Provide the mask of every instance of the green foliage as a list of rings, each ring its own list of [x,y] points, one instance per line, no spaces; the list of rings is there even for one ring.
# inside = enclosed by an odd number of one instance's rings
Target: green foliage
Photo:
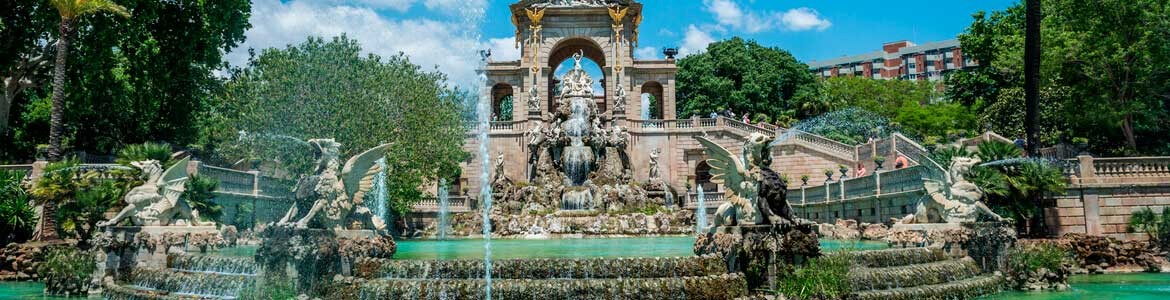
[[[507,95],[504,99],[500,100],[500,112],[496,121],[512,121],[513,117],[514,101],[514,97],[511,95]]]
[[[687,118],[696,114],[704,116],[711,112],[729,109],[737,113],[762,114],[776,118],[782,116],[792,117],[802,103],[819,99],[815,76],[808,71],[808,66],[798,61],[788,52],[778,48],[769,48],[752,41],[736,37],[710,44],[705,52],[685,57],[678,61],[679,71],[676,77],[677,82],[678,118]]]
[[[781,278],[772,292],[777,295],[782,295],[788,299],[845,299],[852,291],[848,278],[848,273],[852,266],[852,258],[847,251],[841,251],[812,259],[805,265],[797,267],[791,272]]]
[[[0,170],[0,233],[0,245],[6,245],[11,242],[20,242],[29,238],[36,223],[36,216],[34,210],[29,204],[30,198],[22,186],[21,183],[25,176],[25,172]]]
[[[1170,247],[1170,207],[1164,207],[1160,215],[1155,213],[1151,208],[1146,207],[1133,213],[1129,221],[1129,230],[1136,232],[1145,232],[1151,240],[1157,242],[1164,249]]]
[[[73,149],[96,153],[112,153],[124,144],[148,141],[167,141],[176,145],[187,145],[198,141],[197,120],[209,113],[210,94],[219,88],[220,80],[211,72],[224,66],[223,55],[244,41],[244,32],[250,26],[251,0],[204,1],[198,0],[159,1],[153,0],[113,0],[134,14],[131,18],[110,17],[103,14],[82,18],[69,50],[64,99],[64,142]],[[7,70],[25,54],[39,54],[45,41],[52,42],[57,38],[60,18],[56,9],[46,0],[11,0],[0,6],[0,20],[6,27],[0,35],[0,70]],[[46,83],[27,90],[15,99],[8,133],[0,132],[0,156],[0,160],[30,158],[35,144],[47,144],[49,96],[51,89]]]
[[[37,268],[37,274],[43,278],[47,286],[46,292],[51,295],[59,291],[53,291],[51,287],[58,286],[68,286],[72,284],[79,286],[84,286],[88,285],[97,266],[94,262],[94,256],[91,252],[85,251],[70,247],[50,247],[44,255],[44,260]]]
[[[466,94],[448,87],[444,74],[425,71],[403,55],[384,57],[363,54],[357,41],[342,36],[331,39],[311,38],[302,43],[282,49],[267,49],[251,59],[246,68],[233,70],[231,78],[218,98],[223,104],[216,109],[221,115],[208,120],[209,149],[222,154],[225,161],[254,158],[278,162],[291,171],[303,174],[309,171],[305,162],[313,157],[308,148],[289,139],[263,145],[240,143],[239,131],[263,135],[280,135],[298,138],[333,138],[342,144],[341,155],[346,158],[383,143],[393,143],[387,154],[387,189],[394,213],[405,214],[424,196],[418,188],[459,171],[459,163],[469,157],[461,148],[465,135],[460,108]]]
[[[1018,158],[1023,156],[1023,151],[1017,146],[1011,143],[997,142],[992,141],[979,144],[975,155],[984,162],[991,162],[1013,158]]]
[[[1063,193],[1067,183],[1060,168],[1046,161],[1038,160],[1025,160],[989,166],[974,166],[967,175],[967,179],[986,193],[986,203],[1005,217],[1024,220],[1024,230],[1031,234],[1031,224],[1039,214],[1041,209],[1038,201],[1043,195]],[[975,155],[986,162],[1007,159],[1021,158],[1021,151],[1012,144],[1000,143],[982,143]],[[940,157],[945,156],[936,151],[935,155]]]
[[[116,162],[123,165],[129,166],[131,162],[139,161],[154,160],[159,161],[160,165],[166,167],[173,163],[171,147],[166,144],[148,143],[127,145],[119,151]]]
[[[871,112],[901,126],[897,129],[910,136],[945,136],[950,129],[975,130],[977,119],[964,104],[951,101],[940,93],[936,84],[927,81],[905,80],[878,80],[860,77],[845,76],[826,79],[822,82],[824,99],[819,101],[827,103],[808,102],[803,105],[813,109],[805,109],[805,114],[812,115],[836,110],[846,107],[856,107]],[[865,119],[855,118],[854,122],[866,122]]]
[[[1069,266],[1074,263],[1074,258],[1072,252],[1053,244],[1041,243],[1025,246],[1015,247],[1010,250],[1007,256],[1007,269],[1010,274],[1027,274],[1043,268],[1051,271],[1060,270]]]
[[[219,221],[222,223],[232,224],[241,230],[253,228],[254,226],[254,216],[255,210],[253,204],[249,202],[241,202],[236,205],[235,213],[231,222]]]
[[[198,175],[192,175],[186,184],[185,189],[181,197],[186,199],[191,208],[197,210],[200,214],[200,218],[207,220],[218,220],[222,217],[223,211],[222,206],[212,201],[215,196],[214,192],[218,187],[219,181],[214,178]]]
[[[1165,122],[1169,111],[1165,104],[1170,86],[1170,72],[1164,66],[1170,64],[1170,19],[1170,0],[1047,0],[1042,7],[1041,39],[1045,42],[1041,64],[1041,145],[1066,141],[1071,137],[1088,137],[1094,152],[1112,154],[1132,154],[1136,152],[1156,152],[1170,141],[1170,123]],[[1002,11],[976,14],[970,27],[960,36],[963,52],[979,62],[980,66],[973,70],[954,73],[947,81],[949,96],[972,107],[986,125],[998,132],[1013,135],[1020,134],[1023,112],[1023,71],[1024,11],[1022,2]]]
[[[75,192],[72,200],[61,203],[56,215],[57,223],[61,233],[66,236],[78,239],[78,247],[82,249],[88,249],[92,246],[88,243],[97,229],[96,224],[106,219],[105,213],[119,203],[127,188],[124,183],[111,180],[89,181],[82,185]]]
[[[854,107],[833,111],[805,121],[799,124],[795,128],[825,137],[843,143],[853,145],[865,143],[870,137],[877,138],[886,137],[900,128],[897,124],[889,122],[887,118],[870,111]]]

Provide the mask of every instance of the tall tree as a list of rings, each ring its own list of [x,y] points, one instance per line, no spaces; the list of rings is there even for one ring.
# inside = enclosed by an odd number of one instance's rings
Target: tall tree
[[[81,17],[102,12],[108,12],[128,18],[131,16],[125,7],[119,5],[110,0],[50,0],[51,4],[57,9],[60,16],[59,33],[57,40],[57,50],[53,75],[53,86],[51,119],[48,156],[51,161],[59,160],[61,156],[61,147],[64,116],[64,100],[67,56],[69,51],[69,45],[76,31],[77,22]]]
[[[383,143],[392,143],[386,158],[388,170],[387,189],[395,213],[404,214],[423,196],[418,187],[459,173],[459,163],[468,157],[462,146],[465,135],[460,104],[466,94],[449,88],[444,74],[424,70],[402,55],[383,58],[375,55],[362,56],[359,42],[342,36],[328,40],[312,37],[300,44],[283,49],[267,49],[251,59],[247,67],[235,71],[220,96],[222,107],[216,107],[221,116],[209,119],[210,135],[217,137],[210,143],[216,151],[227,155],[226,159],[255,158],[284,163],[287,168],[300,172],[308,171],[300,162],[311,155],[303,151],[267,151],[249,144],[247,137],[242,144],[238,132],[246,132],[245,136],[287,136],[299,138],[333,138],[342,144],[342,156],[347,157]],[[257,146],[290,147],[283,143],[261,143]]]
[[[754,41],[737,37],[710,44],[704,53],[687,56],[678,61],[677,88],[677,99],[682,100],[678,114],[681,119],[697,114],[704,114],[728,108],[738,114],[748,113],[752,115],[763,114],[774,119],[801,108],[801,103],[816,100],[818,92],[816,78],[805,64],[798,61],[787,51],[777,48],[763,46]]]

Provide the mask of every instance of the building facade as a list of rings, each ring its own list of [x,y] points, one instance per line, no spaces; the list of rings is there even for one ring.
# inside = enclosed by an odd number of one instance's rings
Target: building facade
[[[978,66],[977,62],[964,55],[957,39],[932,42],[919,45],[909,41],[900,41],[883,44],[881,50],[863,54],[855,55],[820,61],[812,61],[808,64],[813,73],[824,78],[843,76],[853,76],[877,79],[900,79],[937,81],[942,79],[945,74],[952,71]]]

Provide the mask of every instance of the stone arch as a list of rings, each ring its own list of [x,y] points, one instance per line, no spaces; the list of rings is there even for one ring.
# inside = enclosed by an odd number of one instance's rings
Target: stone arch
[[[548,78],[547,95],[547,103],[549,111],[555,110],[556,100],[556,96],[555,92],[558,81],[555,74],[558,66],[566,60],[572,59],[574,54],[583,52],[583,57],[596,63],[601,70],[602,78],[593,78],[594,81],[600,82],[603,88],[600,92],[600,95],[595,95],[605,99],[606,93],[605,82],[607,62],[606,58],[607,54],[603,47],[591,38],[587,37],[568,37],[560,40],[551,48],[547,57],[547,74]],[[603,108],[605,103],[598,104]]]
[[[648,95],[653,97],[649,114],[649,119],[665,119],[665,112],[664,108],[665,104],[664,93],[664,88],[662,84],[656,81],[648,81],[643,84],[641,89],[643,96]],[[639,102],[639,111],[641,108]]]
[[[513,113],[516,109],[514,99],[514,91],[512,86],[506,83],[498,83],[492,87],[491,91],[492,103],[492,111],[493,115],[498,116],[498,120],[512,120],[512,113],[505,114],[501,111],[505,103],[510,101]]]
[[[712,176],[710,172],[711,168],[706,160],[702,160],[696,165],[695,170],[695,180],[696,190],[701,186],[705,192],[714,192],[718,191],[718,185],[712,181]]]

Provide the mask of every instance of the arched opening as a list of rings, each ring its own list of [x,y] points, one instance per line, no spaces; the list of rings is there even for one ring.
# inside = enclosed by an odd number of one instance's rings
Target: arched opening
[[[718,191],[718,185],[712,182],[712,176],[710,172],[711,168],[705,160],[700,162],[696,165],[695,172],[695,182],[697,187],[701,187],[705,192],[714,192]]]
[[[574,67],[573,54],[583,53],[582,68],[594,79],[594,97],[600,110],[605,110],[606,89],[604,68],[606,67],[605,53],[599,45],[588,39],[582,38],[571,38],[560,42],[553,48],[548,57],[548,68],[553,71],[548,74],[548,91],[547,104],[550,111],[555,110],[556,98],[560,93],[560,85],[559,78]]]
[[[511,121],[513,118],[513,90],[512,86],[505,83],[500,83],[493,86],[491,91],[492,99],[492,112],[491,121]]]
[[[650,81],[643,84],[642,89],[641,101],[642,119],[664,119],[664,101],[663,97],[664,89],[661,83],[654,81]]]

